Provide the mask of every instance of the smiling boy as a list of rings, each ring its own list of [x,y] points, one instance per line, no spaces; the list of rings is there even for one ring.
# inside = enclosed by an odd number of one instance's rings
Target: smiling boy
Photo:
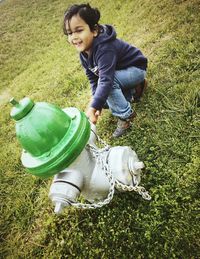
[[[65,12],[64,21],[64,33],[67,35],[69,43],[73,45],[80,54],[81,63],[84,68],[91,85],[92,93],[92,100],[86,114],[92,123],[96,124],[103,108],[107,105],[114,116],[118,118],[117,128],[113,134],[114,137],[118,137],[127,132],[131,125],[131,120],[135,117],[135,113],[131,107],[131,101],[139,86],[140,95],[142,95],[145,85],[145,79],[147,64],[147,60],[139,49],[117,38],[114,28],[110,25],[102,25],[98,24],[100,17],[100,13],[97,8],[93,8],[88,4],[83,4],[79,5],[73,5]]]

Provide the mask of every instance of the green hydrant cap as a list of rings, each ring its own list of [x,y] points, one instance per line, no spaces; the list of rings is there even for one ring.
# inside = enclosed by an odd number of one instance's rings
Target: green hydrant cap
[[[11,114],[10,114],[13,119],[18,120],[22,118],[31,110],[34,105],[33,101],[26,97],[27,98],[22,99],[20,102],[16,101],[13,97],[10,101],[10,102],[14,107],[11,112]]]
[[[16,120],[16,135],[23,149],[22,155],[21,157],[22,163],[28,170],[32,174],[42,178],[46,178],[56,174],[67,167],[77,158],[84,148],[88,141],[90,136],[90,124],[84,113],[75,108],[67,108],[63,110],[54,105],[44,102],[37,102],[35,103],[30,99],[26,97],[19,102],[17,102],[14,98],[9,101],[14,106],[12,109],[10,114],[13,119]]]

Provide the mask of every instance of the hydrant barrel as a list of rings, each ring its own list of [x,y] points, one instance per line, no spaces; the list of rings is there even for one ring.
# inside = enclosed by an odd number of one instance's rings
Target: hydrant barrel
[[[64,111],[56,106],[45,102],[37,102],[35,103],[27,97],[18,102],[15,99],[11,99],[10,103],[14,106],[10,114],[12,118],[16,121],[16,135],[23,149],[21,160],[23,164],[31,174],[44,178],[54,175],[65,168],[73,162],[82,151],[88,141],[90,134],[90,124],[84,113],[75,108],[68,108]]]

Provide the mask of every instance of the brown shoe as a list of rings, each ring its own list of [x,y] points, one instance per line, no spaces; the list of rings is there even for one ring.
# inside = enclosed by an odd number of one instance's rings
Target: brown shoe
[[[145,78],[144,81],[136,86],[135,89],[135,93],[134,93],[132,102],[140,102],[141,97],[143,96],[144,92],[147,87],[147,81]]]
[[[113,134],[113,138],[114,137],[116,138],[121,136],[124,135],[131,126],[131,121],[135,118],[136,114],[134,111],[130,116],[129,118],[123,120],[119,118],[117,123],[117,127]]]

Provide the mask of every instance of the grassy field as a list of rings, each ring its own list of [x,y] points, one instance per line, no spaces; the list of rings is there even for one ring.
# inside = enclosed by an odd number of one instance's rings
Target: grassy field
[[[52,203],[47,199],[51,180],[42,180],[27,174],[20,161],[21,149],[15,135],[15,122],[9,118],[10,109],[9,100],[13,95],[18,99],[28,96],[35,101],[44,101],[56,104],[61,108],[72,106],[84,110],[88,103],[90,94],[88,82],[80,65],[76,51],[67,43],[62,31],[62,18],[65,8],[74,1],[42,0],[5,0],[0,3],[0,111],[0,175],[1,187],[0,191],[1,217],[0,235],[1,240],[0,251],[0,258],[126,258],[168,258],[200,259],[199,188],[199,171],[200,160],[199,156],[200,52],[200,0],[145,0],[87,1],[101,10],[102,15],[101,22],[114,25],[119,37],[139,47],[149,59],[148,81],[149,87],[142,101],[134,107],[138,115],[129,134],[117,140],[110,138],[117,122],[108,111],[104,112],[98,125],[98,134],[111,145],[127,145],[132,147],[146,166],[142,179],[142,184],[152,195],[152,202],[145,201],[135,193],[116,193],[111,203],[103,208],[95,210],[83,210],[67,209],[59,216],[54,214]]]

